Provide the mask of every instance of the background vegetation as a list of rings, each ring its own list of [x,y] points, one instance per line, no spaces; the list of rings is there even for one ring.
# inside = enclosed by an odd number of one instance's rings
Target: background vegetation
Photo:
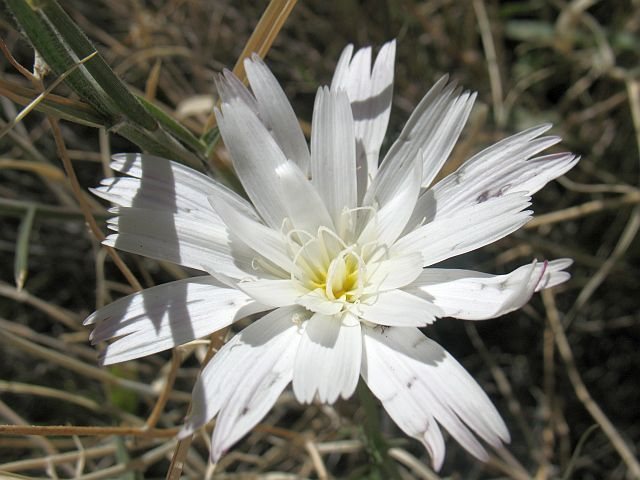
[[[613,479],[640,478],[637,451],[640,439],[639,201],[640,85],[638,65],[640,1],[550,0],[438,0],[300,1],[286,17],[295,2],[275,1],[257,29],[268,2],[208,0],[67,0],[60,3],[72,21],[47,0],[4,0],[0,25],[3,51],[0,87],[0,422],[11,426],[0,427],[0,477],[100,479],[178,478],[180,473],[189,478],[460,478]],[[508,423],[513,439],[507,450],[494,452],[488,465],[476,462],[451,440],[447,443],[447,460],[439,476],[429,469],[427,455],[417,442],[406,439],[382,413],[376,427],[376,405],[365,407],[356,399],[331,406],[301,407],[286,393],[261,425],[220,462],[215,471],[208,464],[207,432],[178,447],[173,435],[186,414],[192,386],[210,342],[105,369],[97,368],[97,353],[80,321],[95,308],[134,290],[189,275],[181,268],[125,254],[113,257],[96,240],[105,229],[106,208],[86,192],[107,174],[110,153],[146,150],[157,152],[232,179],[210,120],[214,72],[233,67],[251,35],[254,48],[263,51],[307,127],[317,85],[329,82],[338,55],[346,43],[377,46],[394,37],[398,42],[395,94],[388,138],[393,139],[425,91],[445,72],[480,95],[469,123],[446,168],[449,172],[478,149],[517,131],[548,120],[565,140],[561,147],[584,156],[577,168],[535,197],[536,218],[522,231],[478,253],[454,260],[453,265],[501,273],[536,258],[573,257],[572,281],[531,301],[526,309],[486,323],[441,320],[426,332],[459,358],[488,392]],[[32,41],[54,70],[42,78],[46,66],[40,61],[34,79],[18,67],[33,68]],[[32,111],[15,119],[45,87],[56,87]],[[103,57],[86,58],[94,51],[72,27],[75,22]],[[97,227],[87,229],[83,209],[97,219]],[[110,72],[108,65],[141,101],[137,101]],[[68,426],[53,432],[39,426]]]

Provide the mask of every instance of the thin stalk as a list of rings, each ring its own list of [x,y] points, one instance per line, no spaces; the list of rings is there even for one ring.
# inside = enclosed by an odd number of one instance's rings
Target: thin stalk
[[[154,428],[115,427],[75,426],[58,425],[54,426],[22,425],[0,425],[0,435],[28,435],[51,436],[100,436],[123,435],[147,438],[170,438],[178,434],[179,428],[158,429]]]
[[[61,75],[48,87],[44,90],[34,99],[20,111],[18,115],[0,130],[0,139],[17,124],[23,120],[28,114],[36,108],[38,104],[42,102],[47,96],[77,68],[84,63],[88,61],[98,53],[94,52],[81,60],[68,70]]]
[[[108,124],[108,119],[102,115],[90,105],[78,100],[74,100],[53,94],[50,94],[36,105],[36,110],[44,113],[53,115],[79,124],[97,128]],[[33,89],[19,85],[1,78],[0,79],[0,96],[4,96],[18,104],[23,105],[28,105],[39,92]]]
[[[389,448],[380,431],[378,403],[362,380],[358,385],[357,390],[359,399],[364,411],[364,419],[363,428],[364,438],[374,471],[380,475],[380,478],[391,479],[401,479],[396,466],[389,454]]]

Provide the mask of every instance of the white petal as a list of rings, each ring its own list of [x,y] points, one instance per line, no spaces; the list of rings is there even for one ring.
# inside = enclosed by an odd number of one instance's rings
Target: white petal
[[[403,231],[412,214],[420,192],[420,184],[422,165],[420,157],[416,156],[412,159],[408,159],[401,161],[404,165],[402,169],[396,171],[396,175],[388,175],[384,178],[387,182],[375,183],[373,189],[379,185],[385,192],[385,202],[380,204],[374,193],[370,198],[374,206],[381,205],[380,209],[373,214],[358,238],[358,243],[363,244],[373,241],[391,246]]]
[[[422,432],[422,437],[419,439],[428,452],[432,459],[432,466],[436,472],[440,470],[443,464],[446,450],[443,436],[437,422],[433,421],[430,426],[426,431]],[[400,404],[400,408],[404,408],[404,404]]]
[[[217,271],[236,279],[256,278],[261,273],[253,268],[252,263],[255,253],[241,242],[231,236],[217,214],[213,211],[206,219],[204,215],[196,216],[182,212],[176,213],[154,210],[121,207],[114,211],[120,215],[107,221],[109,228],[119,233],[109,235],[103,243],[118,249],[156,259],[170,262],[203,271],[203,264],[216,265]]]
[[[342,85],[343,89],[350,91],[355,95],[362,90],[366,90],[364,84],[370,84],[371,66],[372,50],[370,46],[357,50],[354,55],[349,64],[348,72],[345,78],[346,82]],[[332,91],[334,86],[332,82]]]
[[[367,281],[370,286],[365,289],[365,293],[371,293],[397,289],[410,284],[419,276],[423,269],[422,264],[422,255],[419,253],[408,253],[408,254],[387,258],[377,261],[369,262],[367,266]]]
[[[479,248],[500,239],[518,229],[529,220],[531,212],[523,209],[530,205],[528,196],[517,193],[513,193],[502,197],[492,198],[481,203],[469,206],[450,216],[442,217],[418,228],[399,239],[393,247],[392,252],[401,252],[418,251],[422,253],[425,267],[441,261]]]
[[[234,99],[240,101],[246,105],[249,109],[259,116],[258,102],[252,93],[247,88],[241,80],[237,78],[234,73],[224,68],[222,74],[214,76],[214,80],[219,97],[223,103],[231,103]]]
[[[527,303],[545,277],[550,279],[550,274],[546,272],[546,263],[535,263],[523,266],[506,275],[490,275],[478,272],[463,270],[433,269],[425,269],[415,282],[410,286],[408,290],[432,302],[443,310],[446,316],[470,320],[483,320],[497,317],[520,308]]]
[[[267,279],[261,279],[253,281],[241,282],[236,284],[237,287],[255,300],[263,304],[273,307],[280,307],[295,304],[298,298],[307,293],[306,289],[300,285],[297,281],[289,279],[279,279],[275,280]]]
[[[242,212],[235,209],[227,202],[226,198],[213,195],[209,199],[211,204],[223,220],[228,229],[252,249],[279,267],[285,272],[291,272],[294,267],[288,252],[286,242],[283,235],[278,231],[272,229],[242,214]],[[211,265],[211,268],[215,269],[215,265]]]
[[[318,288],[301,296],[296,299],[296,304],[305,307],[307,310],[328,316],[337,314],[343,309],[343,304],[336,301],[331,301],[327,299],[324,289]]]
[[[485,450],[468,430],[467,426],[484,440],[496,447],[509,440],[508,430],[495,408],[480,387],[455,359],[437,344],[424,336],[416,329],[392,328],[382,330],[367,328],[365,332],[365,348],[363,376],[374,393],[386,404],[396,405],[394,410],[400,410],[398,404],[417,405],[424,410],[421,414],[417,411],[412,425],[419,425],[433,415],[465,449],[481,460],[488,459]],[[383,381],[393,379],[395,389],[383,389]],[[379,396],[374,389],[380,390]]]
[[[95,312],[85,320],[84,325],[97,324],[90,336],[93,343],[119,337],[116,341],[108,345],[102,356],[104,364],[112,364],[152,354],[195,340],[227,326],[236,320],[268,308],[257,304],[245,294],[237,290],[226,288],[209,276],[203,276],[160,285],[120,299]]]
[[[246,59],[244,63],[249,81],[257,100],[260,116],[267,125],[275,138],[282,151],[288,159],[296,163],[303,173],[307,174],[309,169],[310,155],[304,135],[296,116],[284,92],[271,72],[258,55],[254,54],[250,60]]]
[[[485,393],[466,370],[447,352],[440,345],[426,337],[417,329],[388,329],[381,335],[386,336],[388,345],[392,345],[394,350],[403,352],[407,361],[419,369],[422,382],[442,404],[448,404],[452,411],[484,440],[494,446],[499,447],[502,442],[508,442],[510,438],[507,428],[499,414]]]
[[[362,343],[360,322],[349,314],[332,316],[328,316],[315,313],[307,323],[297,350],[293,376],[293,390],[298,400],[303,403],[311,403],[316,395],[321,403],[334,403],[338,397],[347,398],[351,396],[356,388],[360,372]]]
[[[375,333],[376,330],[364,327],[363,332],[363,355],[362,376],[371,391],[381,402],[386,411],[392,419],[405,434],[421,441],[431,456],[433,468],[439,471],[444,460],[445,449],[444,440],[437,423],[429,411],[429,406],[411,391],[412,385],[404,380],[410,380],[411,376],[406,376],[406,368],[398,363],[397,354],[388,348]]]
[[[331,90],[336,91],[342,89],[346,91],[350,101],[353,113],[359,167],[363,169],[365,179],[375,177],[377,172],[379,152],[388,123],[390,113],[393,87],[395,52],[395,40],[385,44],[380,50],[372,70],[370,66],[371,60],[371,48],[366,48],[358,51],[352,61],[351,56],[353,49],[351,45],[345,48],[341,56],[332,81]],[[362,187],[367,187],[365,182]]]
[[[547,267],[542,278],[537,286],[535,291],[537,292],[547,288],[551,288],[565,282],[570,279],[571,275],[564,270],[573,264],[573,259],[564,258],[551,261],[547,263]]]
[[[326,227],[335,230],[333,221],[324,203],[315,187],[292,161],[278,166],[276,173],[279,181],[278,190],[282,195],[288,215],[296,229],[300,229],[315,234],[319,227]]]
[[[423,160],[422,179],[422,185],[427,186],[431,182],[446,160],[454,146],[470,112],[476,95],[468,92],[460,93],[453,84],[446,85],[448,77],[442,77],[429,91],[415,109],[401,133],[386,155],[380,169],[379,176],[386,175],[386,171],[392,172],[400,167],[401,159],[412,158],[422,151]]]
[[[234,444],[253,428],[268,412],[273,406],[282,392],[291,381],[297,342],[295,327],[290,327],[287,333],[289,342],[280,346],[280,352],[275,352],[275,360],[273,354],[267,361],[264,356],[254,359],[265,363],[251,372],[222,408],[212,436],[211,458],[213,463],[217,463],[221,456]]]
[[[228,417],[220,415],[217,427],[224,421],[223,426],[215,439],[221,441],[214,448],[218,456],[233,443],[221,438],[221,433],[229,433],[242,410],[251,404],[251,392],[262,391],[264,403],[273,398],[275,392],[268,388],[271,381],[276,380],[272,387],[279,393],[291,379],[292,365],[281,364],[279,370],[274,370],[280,358],[293,359],[299,339],[298,327],[294,323],[302,313],[298,307],[284,307],[273,311],[253,323],[237,334],[221,348],[203,370],[194,387],[192,398],[192,410],[180,433],[181,437],[187,436],[205,424],[223,409],[227,408]],[[251,414],[252,425],[242,424],[242,428],[233,432],[233,437],[240,438],[266,413],[265,404],[261,408],[248,410],[245,414]],[[240,411],[228,412],[235,407],[239,407]],[[275,372],[277,377],[270,376],[270,372]]]
[[[151,155],[135,153],[113,155],[111,168],[128,176],[128,177],[105,178],[99,187],[91,190],[97,195],[120,206],[141,208],[168,212],[185,213],[195,216],[201,215],[210,221],[211,215],[217,216],[206,199],[214,191],[223,192],[236,207],[243,210],[248,215],[255,217],[256,213],[254,207],[237,194],[205,175],[181,164]]]
[[[216,111],[219,129],[225,144],[231,155],[235,170],[240,180],[253,204],[267,225],[275,229],[281,229],[283,219],[287,216],[284,202],[277,188],[278,184],[276,169],[287,161],[282,151],[264,125],[250,108],[244,103],[237,99],[231,99],[229,103],[222,103],[221,111]]]
[[[312,183],[317,189],[337,227],[344,209],[356,208],[357,198],[355,144],[353,121],[351,110],[347,96],[344,92],[332,92],[325,88],[320,88],[317,93],[313,115],[311,141],[311,169]]]
[[[537,154],[560,141],[560,137],[539,137],[551,127],[547,124],[527,130],[503,140],[477,154],[467,161],[456,171],[439,182],[432,188],[421,195],[409,225],[418,222],[422,216],[431,219],[449,216],[470,205],[495,197],[514,192],[521,192],[532,195],[544,186],[549,181],[565,173],[577,163],[580,158],[567,153],[556,154],[532,158]]]
[[[348,44],[343,50],[336,65],[331,85],[331,90],[335,91],[341,88],[345,89],[349,81],[349,68],[354,48],[352,44]]]
[[[395,377],[396,382],[404,384],[398,396],[401,403],[410,404],[415,401],[419,401],[423,409],[429,412],[462,446],[479,459],[486,461],[488,457],[486,451],[465,425],[458,418],[446,399],[439,399],[432,391],[434,386],[425,384],[426,373],[420,369],[421,365],[407,360],[402,349],[396,350],[397,346],[392,343],[387,344],[388,340],[383,334],[377,338],[381,344],[376,345],[373,339],[367,342],[367,349],[371,348],[375,360],[383,360],[387,363],[393,365],[393,373],[390,377]],[[440,432],[434,432],[435,429],[422,427],[428,434],[431,429],[431,437],[438,437]],[[418,413],[414,422],[424,420],[425,415]],[[416,332],[414,329],[409,336],[413,338]],[[370,336],[375,338],[377,333],[371,332]],[[422,425],[419,423],[415,424],[418,428]],[[435,449],[427,447],[430,452]],[[441,357],[433,359],[437,362]],[[368,354],[367,359],[372,359]],[[437,463],[436,457],[433,463]]]
[[[420,327],[433,323],[437,317],[442,316],[442,311],[432,303],[414,295],[400,290],[390,290],[372,296],[364,300],[358,305],[356,310],[361,317],[366,320],[379,325],[389,326]]]

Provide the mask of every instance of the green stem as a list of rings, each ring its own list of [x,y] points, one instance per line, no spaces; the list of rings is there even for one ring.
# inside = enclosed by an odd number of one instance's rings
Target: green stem
[[[379,422],[379,412],[378,403],[364,382],[360,381],[357,390],[360,401],[364,411],[364,419],[363,426],[364,439],[371,462],[372,474],[378,478],[387,479],[401,479],[395,463],[392,458],[388,455],[388,445],[381,433]]]

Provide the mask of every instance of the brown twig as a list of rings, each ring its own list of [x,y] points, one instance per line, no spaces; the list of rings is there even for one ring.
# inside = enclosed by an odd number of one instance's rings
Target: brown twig
[[[30,81],[35,81],[36,79],[34,75],[27,69],[20,64],[13,56],[7,47],[5,41],[0,38],[0,49],[7,59],[12,66],[23,76]]]
[[[180,353],[177,349],[173,349],[169,372],[167,373],[163,388],[155,404],[153,409],[146,422],[146,428],[153,428],[157,423],[168,400],[176,378],[181,362],[181,357]]]
[[[19,429],[24,428],[28,428],[27,423],[23,418],[1,400],[0,401],[0,416],[16,424],[14,425],[5,425],[5,427]],[[49,440],[35,433],[27,433],[24,435],[29,435],[35,445],[39,446],[43,450],[49,455],[53,455],[58,454],[58,450],[53,446]],[[68,464],[63,464],[62,467],[68,473],[73,475],[74,471]],[[50,467],[50,473],[54,473],[53,468]],[[2,432],[2,425],[0,425],[0,435]]]
[[[583,203],[583,204],[541,215],[535,217],[525,225],[524,229],[533,229],[545,225],[557,223],[572,220],[596,213],[606,210],[616,209],[626,205],[632,205],[640,203],[640,191],[635,191],[613,199],[603,200],[595,200]]]
[[[473,0],[473,8],[476,15],[479,30],[484,51],[486,58],[490,83],[494,114],[497,125],[500,127],[504,126],[506,119],[506,112],[504,107],[503,92],[503,87],[495,42],[493,36],[495,32],[491,25],[487,12],[486,7],[483,0]]]
[[[175,436],[179,430],[178,428],[159,429],[155,428],[119,427],[72,426],[61,426],[13,425],[0,425],[0,435],[35,435],[47,437],[48,436],[107,436],[114,435],[131,436],[147,438],[169,438]]]

